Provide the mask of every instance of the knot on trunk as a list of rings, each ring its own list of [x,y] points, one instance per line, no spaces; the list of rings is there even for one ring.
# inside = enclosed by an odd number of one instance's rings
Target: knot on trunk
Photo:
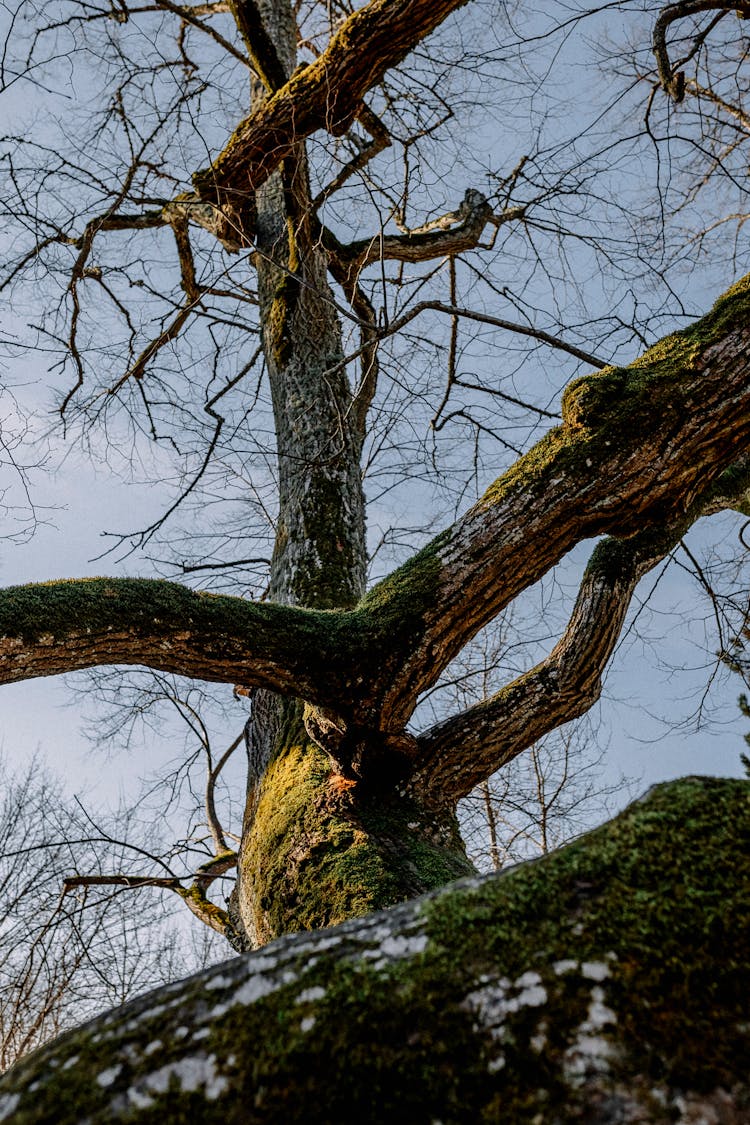
[[[383,732],[374,725],[366,725],[347,719],[328,709],[307,705],[304,714],[304,723],[307,734],[329,757],[342,776],[373,789],[391,790],[402,784],[411,774],[417,751],[416,738],[405,730]]]

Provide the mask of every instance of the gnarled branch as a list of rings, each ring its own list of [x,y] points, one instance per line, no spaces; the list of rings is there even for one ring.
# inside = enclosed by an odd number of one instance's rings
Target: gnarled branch
[[[500,225],[523,218],[526,209],[522,206],[507,208],[500,215],[495,215],[489,202],[482,193],[470,188],[458,208],[419,228],[397,235],[378,235],[346,244],[340,243],[330,231],[324,232],[324,243],[329,253],[337,258],[347,273],[355,276],[372,263],[385,260],[416,263],[461,253],[476,248],[488,224]]]
[[[707,11],[731,12],[736,11],[746,14],[750,11],[748,4],[734,0],[679,0],[662,9],[654,25],[652,44],[660,83],[665,92],[678,104],[683,100],[685,91],[685,77],[682,71],[675,72],[671,63],[666,43],[666,32],[670,25],[678,20]]]
[[[391,68],[401,62],[416,45],[467,0],[372,0],[347,18],[317,60],[298,71],[252,115],[241,122],[210,167],[194,175],[193,182],[200,199],[224,206],[245,198],[249,192],[261,185],[293,150],[295,144],[320,128],[341,136],[357,116],[362,98]]]
[[[419,697],[474,634],[583,538],[608,533],[626,537],[697,516],[696,501],[727,467],[740,461],[750,448],[750,276],[731,289],[701,321],[659,343],[627,369],[611,368],[572,382],[563,399],[563,422],[500,478],[465,516],[370,592],[353,612],[324,612],[194,593],[174,583],[148,580],[96,579],[14,588],[0,593],[0,683],[107,663],[140,664],[202,679],[264,687],[303,699],[320,711],[320,722],[310,712],[308,728],[329,731],[327,751],[345,768],[372,744],[412,759],[414,748],[402,733]]]
[[[455,801],[554,728],[587,712],[599,698],[603,674],[619,637],[634,592],[641,578],[671,551],[699,513],[708,514],[750,498],[750,458],[744,459],[724,475],[692,507],[688,514],[656,532],[645,531],[629,540],[604,539],[595,549],[584,574],[572,614],[564,634],[544,661],[487,699],[432,727],[417,739],[418,751],[410,787],[425,799],[442,804]]]
[[[539,578],[582,538],[608,533],[625,537],[679,518],[718,475],[750,449],[750,278],[746,278],[721,298],[710,314],[684,331],[664,339],[627,369],[611,368],[572,382],[563,399],[563,425],[552,431],[492,486],[474,507],[407,564],[381,583],[363,603],[363,611],[370,608],[381,629],[396,629],[399,619],[408,615],[412,628],[397,666],[383,665],[379,717],[384,729],[402,730],[421,692],[427,689],[462,646],[510,601]]]

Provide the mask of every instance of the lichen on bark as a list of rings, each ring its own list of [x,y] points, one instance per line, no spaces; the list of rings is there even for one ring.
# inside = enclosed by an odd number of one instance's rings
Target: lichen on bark
[[[492,1122],[618,1125],[696,1121],[696,1115],[740,1125],[750,1114],[748,994],[750,985],[750,782],[690,778],[658,786],[609,824],[542,859],[491,877],[469,879],[402,906],[314,934],[290,937],[133,1002],[32,1055],[0,1080],[0,1120],[19,1125],[101,1125],[105,1122],[309,1123]]]

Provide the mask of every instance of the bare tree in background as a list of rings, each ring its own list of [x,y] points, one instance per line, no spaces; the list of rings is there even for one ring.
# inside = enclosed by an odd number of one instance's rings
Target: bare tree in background
[[[80,863],[92,871],[126,857],[130,863],[132,849],[95,823],[63,791],[61,783],[37,762],[15,775],[4,761],[0,766],[2,797],[0,808],[0,1071],[54,1036],[110,1006],[205,965],[211,953],[198,941],[193,941],[175,927],[173,919],[143,890],[133,899],[92,887],[65,894],[65,881]],[[127,825],[120,819],[114,831],[127,834]],[[140,843],[146,843],[141,826]]]
[[[548,852],[574,839],[593,824],[599,823],[632,792],[632,787],[624,777],[608,781],[603,775],[607,748],[597,751],[594,733],[583,723],[545,737],[492,778],[486,780],[465,800],[462,830],[469,854],[479,870],[496,870]]]

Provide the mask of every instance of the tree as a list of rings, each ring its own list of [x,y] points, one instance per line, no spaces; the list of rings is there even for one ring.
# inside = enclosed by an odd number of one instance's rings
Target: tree
[[[143,905],[92,890],[63,893],[65,880],[78,863],[95,870],[111,835],[92,823],[81,807],[67,802],[60,783],[36,761],[22,773],[12,774],[5,762],[0,762],[3,795],[0,809],[0,1072],[5,1071],[19,1058],[61,1032],[98,1013],[105,1006],[123,1002],[138,993],[173,979],[180,969],[204,967],[206,959],[165,922],[166,912],[147,909],[149,924],[145,926]]]
[[[456,801],[551,730],[591,708],[639,580],[669,554],[699,517],[725,508],[750,513],[750,366],[747,343],[750,279],[739,280],[704,316],[657,340],[653,330],[669,309],[589,323],[593,340],[640,346],[638,358],[612,366],[563,323],[539,327],[525,316],[534,304],[534,266],[520,288],[528,292],[514,321],[481,308],[482,299],[501,292],[490,277],[475,310],[461,302],[479,283],[470,254],[512,252],[522,231],[533,264],[538,232],[577,239],[576,217],[565,201],[594,199],[595,156],[575,152],[588,132],[573,138],[563,160],[537,138],[508,170],[493,173],[490,196],[472,187],[454,209],[410,227],[406,213],[431,204],[426,172],[444,120],[437,111],[462,62],[497,64],[501,49],[467,52],[447,18],[460,9],[469,29],[485,13],[450,0],[373,0],[361,7],[293,8],[286,0],[179,5],[160,0],[151,5],[60,9],[34,37],[19,75],[40,82],[61,56],[89,50],[102,64],[107,103],[86,143],[69,152],[45,132],[8,145],[9,212],[35,239],[18,245],[7,280],[67,276],[52,312],[35,320],[39,337],[65,350],[61,418],[71,430],[97,422],[172,444],[183,474],[163,517],[134,537],[140,547],[154,541],[178,507],[226,486],[244,516],[268,517],[267,480],[247,478],[246,464],[269,457],[257,365],[267,383],[277,492],[267,586],[255,600],[161,579],[112,577],[9,588],[0,593],[2,681],[105,665],[135,665],[230,685],[253,702],[247,733],[249,781],[236,888],[222,924],[232,943],[244,949],[291,931],[321,928],[411,898],[471,871],[455,821]],[[478,452],[467,479],[484,477],[482,433],[516,459],[470,504],[459,487],[457,518],[368,589],[363,470],[395,438],[404,445],[421,387],[404,401],[390,391],[409,374],[410,331],[441,332],[445,316],[445,383],[431,421],[436,434],[451,420],[462,426],[444,464],[456,468],[470,434]],[[582,540],[597,537],[568,625],[547,657],[485,700],[420,731],[409,727],[419,700],[472,638]],[[745,40],[724,19],[735,7],[679,3],[656,18],[652,115],[705,96],[680,75],[711,57],[717,122],[708,117],[712,143],[694,140],[709,163],[727,128],[737,129],[732,156],[745,138],[741,93],[723,94]],[[538,440],[534,429],[555,420],[548,384],[530,404],[512,384],[468,375],[461,363],[465,322],[529,340],[595,370],[567,383],[559,421]],[[234,566],[245,579],[265,563],[262,547],[233,559],[225,548],[247,537],[230,521],[203,534],[184,575]],[[520,451],[516,413],[529,409],[533,436]],[[404,188],[396,192],[391,147],[404,155]],[[128,431],[110,410],[115,402],[132,408]],[[489,424],[476,418],[483,394],[492,399]],[[345,214],[352,224],[380,222],[348,238]],[[100,291],[107,307],[86,305],[89,289]],[[647,249],[634,243],[623,276]],[[180,280],[167,280],[167,245]],[[37,151],[50,163],[44,177],[32,160]],[[603,260],[612,248],[602,236],[596,250]],[[110,164],[115,134],[125,147]],[[53,179],[73,192],[49,192]],[[256,399],[255,432],[246,420]],[[385,460],[384,489],[395,479]]]

